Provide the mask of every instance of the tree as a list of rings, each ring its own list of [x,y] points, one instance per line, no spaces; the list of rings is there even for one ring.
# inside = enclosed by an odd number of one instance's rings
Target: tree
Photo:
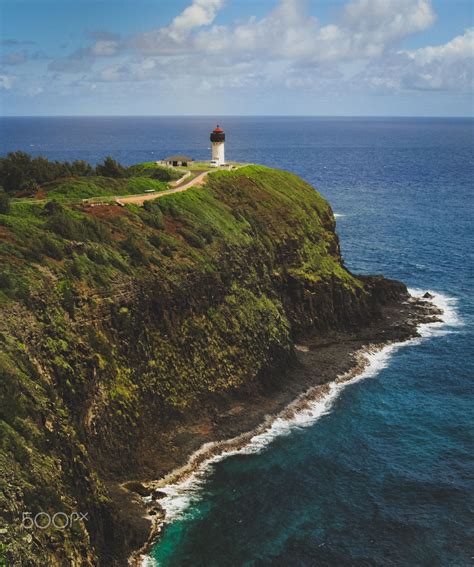
[[[40,156],[32,159],[30,155],[24,152],[18,151],[16,152],[11,152],[5,157],[0,157],[0,185],[2,185],[7,193],[13,193],[19,190],[30,189],[34,189],[44,184],[63,177],[72,176],[87,176],[95,174],[93,168],[86,162],[82,160],[77,160],[72,163],[66,162],[52,161]],[[126,175],[126,170],[112,160],[113,164],[109,164],[116,176],[122,176]]]
[[[19,189],[20,185],[30,176],[31,164],[31,157],[24,152],[18,151],[16,152],[10,152],[6,158],[2,158],[0,166],[1,177],[0,182],[3,186],[6,192],[10,193]]]
[[[93,169],[90,164],[83,160],[77,160],[71,163],[70,167],[72,175],[83,176],[89,176],[93,174]]]
[[[49,215],[57,214],[58,213],[62,213],[64,210],[63,206],[58,202],[55,200],[51,200],[46,203],[44,207],[44,214]]]
[[[110,156],[107,156],[104,160],[103,164],[98,164],[96,167],[96,174],[104,177],[121,178],[126,177],[127,173],[126,169]]]
[[[19,190],[23,191],[27,191],[32,194],[33,194],[37,191],[39,187],[37,182],[33,179],[32,178],[28,178],[23,180],[18,187]]]
[[[10,210],[10,199],[8,194],[4,191],[3,187],[0,186],[0,214],[8,214]]]

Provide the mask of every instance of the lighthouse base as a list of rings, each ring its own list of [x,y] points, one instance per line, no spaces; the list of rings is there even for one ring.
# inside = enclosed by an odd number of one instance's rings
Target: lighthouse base
[[[212,145],[211,162],[211,166],[217,167],[225,164],[224,142],[213,142]]]

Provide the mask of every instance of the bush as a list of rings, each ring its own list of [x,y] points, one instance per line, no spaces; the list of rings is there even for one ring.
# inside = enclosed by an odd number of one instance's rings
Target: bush
[[[22,181],[19,186],[18,189],[23,192],[28,192],[31,194],[33,194],[38,190],[39,186],[35,179],[29,178],[22,180]]]
[[[80,241],[84,238],[83,225],[70,215],[68,213],[64,208],[50,216],[48,223],[48,228],[57,234],[67,239]]]
[[[10,199],[8,194],[4,192],[2,187],[0,187],[0,214],[8,214],[10,211]]]
[[[87,240],[91,240],[102,243],[109,243],[111,240],[111,234],[109,229],[107,225],[103,222],[96,218],[92,217],[86,217],[83,221],[84,238]]]
[[[200,226],[196,229],[199,236],[204,240],[206,244],[210,244],[213,240],[214,236],[214,232],[212,229],[203,225],[201,226]]]
[[[64,257],[64,250],[60,243],[53,238],[49,236],[44,236],[42,239],[42,252],[48,256],[54,259],[58,260],[62,260]]]
[[[162,212],[157,203],[155,203],[152,201],[145,201],[144,208],[147,214],[143,215],[143,219],[151,226],[158,229],[165,229],[164,217]]]
[[[62,304],[64,308],[71,318],[74,318],[75,312],[75,305],[76,301],[74,289],[69,282],[65,282],[61,285],[62,297]]]
[[[66,239],[80,241],[85,241],[110,242],[110,231],[106,224],[95,218],[86,216],[80,217],[69,209],[64,207],[55,201],[51,201],[45,205],[44,211],[49,217],[47,225],[49,229]]]
[[[102,164],[98,164],[95,171],[97,175],[106,177],[119,178],[127,177],[128,176],[126,168],[122,166],[115,160],[111,156],[107,156]]]
[[[138,265],[148,263],[148,260],[145,254],[140,247],[138,239],[134,236],[128,236],[126,240],[123,242],[123,246],[124,250],[128,253],[132,260],[134,264]]]
[[[51,215],[57,213],[58,213],[64,210],[63,206],[58,202],[54,200],[47,202],[44,207],[44,213],[47,215]]]
[[[107,257],[103,250],[98,247],[99,246],[95,246],[87,249],[87,255],[90,260],[96,264],[107,265],[108,263]]]
[[[180,178],[182,174],[180,172],[168,167],[160,166],[153,162],[149,162],[147,163],[136,164],[126,168],[129,176],[147,177],[156,180],[166,182]]]
[[[177,232],[192,246],[198,248],[204,248],[206,242],[201,236],[190,230],[185,228],[180,228]]]
[[[159,168],[157,167],[150,176],[153,179],[166,182],[173,180],[177,178],[177,176],[175,172],[166,168]]]
[[[13,286],[13,281],[11,276],[8,272],[4,271],[0,272],[0,289],[7,290],[11,289]]]
[[[164,245],[164,241],[159,235],[153,234],[149,237],[149,241],[152,246],[158,249],[162,246]]]
[[[90,164],[83,160],[75,160],[71,165],[71,173],[76,176],[88,176],[93,175],[94,171]]]

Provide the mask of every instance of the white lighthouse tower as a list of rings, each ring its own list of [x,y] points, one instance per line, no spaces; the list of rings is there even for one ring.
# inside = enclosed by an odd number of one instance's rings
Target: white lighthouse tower
[[[211,144],[212,148],[211,160],[211,164],[216,166],[225,165],[225,155],[224,151],[225,139],[225,134],[223,130],[217,125],[215,129],[211,132],[210,137]]]

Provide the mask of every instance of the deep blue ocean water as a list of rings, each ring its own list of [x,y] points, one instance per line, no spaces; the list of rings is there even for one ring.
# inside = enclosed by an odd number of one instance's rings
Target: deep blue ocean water
[[[293,171],[311,182],[334,206],[345,262],[355,273],[379,273],[403,280],[409,287],[437,291],[454,311],[446,325],[421,341],[396,350],[370,377],[347,385],[319,417],[304,427],[292,427],[256,453],[233,455],[210,466],[204,480],[176,498],[189,503],[169,526],[151,554],[163,566],[444,566],[474,566],[474,365],[473,316],[474,121],[469,119],[293,118],[225,117],[219,121],[226,132],[227,159],[260,163]],[[197,159],[209,158],[208,136],[216,121],[209,118],[139,118],[0,118],[0,155],[17,148],[54,159],[85,159],[94,162],[109,154],[127,164],[158,158],[173,153],[188,153]]]

